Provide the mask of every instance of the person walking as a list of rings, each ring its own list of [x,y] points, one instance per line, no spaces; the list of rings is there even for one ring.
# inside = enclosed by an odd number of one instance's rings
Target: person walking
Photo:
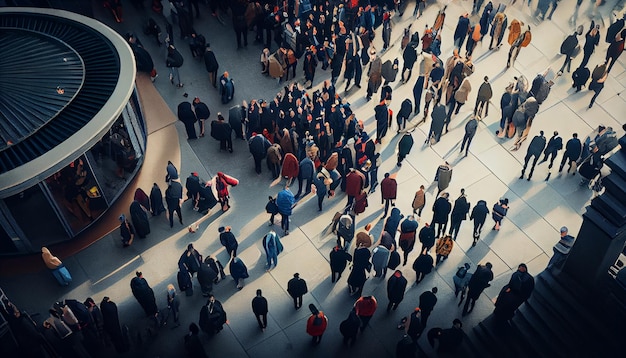
[[[262,244],[265,250],[267,263],[266,264],[267,268],[266,271],[270,271],[272,268],[272,263],[274,268],[277,266],[278,255],[282,250],[282,246],[280,243],[280,239],[278,235],[274,230],[270,230],[263,238]]]
[[[168,213],[170,228],[173,228],[173,224],[174,212],[178,215],[180,224],[184,226],[183,221],[181,209],[181,206],[183,202],[183,190],[182,186],[180,182],[176,180],[171,180],[165,192],[165,196],[166,202],[168,209]]]
[[[446,236],[439,238],[437,242],[436,249],[436,257],[435,264],[436,266],[440,263],[447,259],[454,246],[454,241],[450,235],[446,235]]]
[[[249,277],[247,268],[245,264],[239,257],[233,256],[229,264],[230,273],[236,285],[236,288],[239,290],[243,289],[244,285],[244,280]]]
[[[343,337],[343,344],[353,346],[356,342],[357,336],[360,326],[361,322],[359,318],[356,314],[355,308],[353,308],[346,319],[340,323],[339,330]]]
[[[495,303],[494,316],[498,321],[508,321],[512,319],[515,313],[515,310],[531,296],[535,284],[533,276],[528,273],[527,267],[523,262],[518,266],[518,270],[512,274],[511,278],[508,284],[503,287]]]
[[[576,163],[580,159],[582,152],[582,144],[578,137],[577,133],[573,133],[572,138],[568,140],[565,147],[565,151],[562,158],[559,168],[560,173],[567,162],[569,164],[567,172],[568,174],[572,169],[577,167]],[[575,170],[574,173],[575,176]]]
[[[605,62],[605,64],[600,65],[595,68],[592,74],[592,79],[588,87],[594,94],[591,99],[588,108],[592,108],[593,105],[598,96],[603,89],[606,81],[608,77],[608,71]],[[595,76],[597,72],[598,76]],[[611,66],[613,63],[611,61]]]
[[[553,250],[553,255],[549,262],[547,266],[547,270],[551,270],[553,268],[561,268],[565,261],[575,241],[574,237],[568,234],[568,228],[564,225],[560,230],[560,240],[554,245]]]
[[[51,272],[57,281],[61,286],[68,286],[72,282],[72,278],[69,272],[60,259],[52,254],[47,247],[42,247],[42,258],[46,266]]]
[[[493,279],[492,265],[489,261],[484,265],[478,265],[477,269],[472,275],[469,281],[468,286],[467,300],[466,301],[462,312],[462,316],[469,314],[473,310],[476,301],[480,296],[484,289],[490,286],[490,283]]]
[[[306,181],[306,184],[304,184],[305,190],[304,196],[308,195],[311,191],[311,183],[312,185],[314,175],[316,174],[315,169],[315,165],[312,160],[308,156],[300,161],[299,165],[298,176],[297,174],[298,182],[298,191],[294,197],[297,201],[301,196],[303,185]]]
[[[355,311],[357,315],[361,321],[361,325],[360,329],[362,333],[366,327],[374,314],[377,308],[377,302],[376,298],[372,295],[368,296],[362,296],[355,302],[354,307]]]
[[[220,232],[219,239],[220,243],[224,246],[230,258],[231,257],[236,257],[237,253],[238,243],[233,233],[231,232],[232,228],[229,226],[221,226],[218,230],[219,234]]]
[[[626,35],[626,28],[620,31],[615,37],[615,38],[611,40],[606,55],[605,62],[608,66],[606,73],[609,73],[615,63],[624,51],[624,46]]]
[[[302,299],[303,295],[307,293],[308,291],[307,285],[304,279],[300,278],[299,273],[294,273],[293,278],[288,281],[288,286],[287,290],[290,296],[293,298],[294,306],[296,310],[302,307]]]
[[[276,205],[278,206],[278,210],[281,215],[281,227],[283,230],[283,235],[285,236],[289,235],[289,218],[292,214],[292,210],[296,203],[295,198],[293,194],[289,188],[289,186],[285,186],[283,190],[279,192],[276,198]]]
[[[269,147],[270,149],[271,144],[262,134],[258,133],[253,133],[252,137],[248,141],[249,150],[253,157],[255,165],[255,170],[258,175],[262,173],[261,166],[262,159],[266,157]]]
[[[415,260],[412,266],[413,270],[415,270],[416,274],[416,285],[420,283],[426,275],[432,272],[433,266],[433,259],[431,255],[424,252],[422,252]]]
[[[372,263],[375,273],[374,277],[384,278],[386,275],[387,268],[389,261],[390,257],[391,249],[387,248],[382,242],[372,250]]]
[[[437,298],[436,295],[438,291],[438,287],[433,287],[430,291],[426,291],[422,293],[419,297],[419,306],[421,314],[420,320],[423,328],[427,327],[427,322],[429,317],[433,310],[437,302]]]
[[[446,192],[442,192],[440,196],[435,201],[432,208],[433,212],[433,222],[436,233],[436,237],[440,237],[445,233],[450,214],[452,207],[451,203],[449,201],[449,194]]]
[[[192,276],[200,269],[200,265],[202,261],[202,256],[194,247],[192,243],[187,245],[187,249],[184,251],[179,259],[178,264],[179,266],[183,266],[190,274]]]
[[[469,156],[468,155],[469,148],[471,144],[472,140],[475,135],[477,131],[478,121],[476,116],[472,116],[465,125],[464,129],[465,131],[461,146],[460,153],[462,153],[465,148],[465,157]]]
[[[381,204],[384,204],[384,213],[383,218],[387,217],[389,206],[395,207],[394,201],[397,195],[397,182],[394,174],[393,176],[388,173],[385,173],[384,178],[380,183],[381,191]],[[393,235],[394,233],[390,233]]]
[[[492,209],[492,218],[495,223],[492,230],[500,231],[499,230],[501,226],[502,220],[506,215],[508,211],[509,206],[508,205],[509,201],[508,198],[502,198],[496,203],[495,203]]]
[[[427,223],[425,223],[424,227],[420,230],[419,235],[419,240],[422,244],[421,253],[428,253],[433,246],[434,246],[436,237],[434,228]]]
[[[453,325],[451,328],[443,329],[437,327],[428,331],[427,335],[428,341],[431,347],[434,348],[437,341],[438,343],[437,351],[440,356],[446,354],[453,356],[457,355],[460,346],[462,345],[465,335],[462,329],[462,322],[457,318],[453,320]]]
[[[307,320],[306,331],[308,334],[312,336],[312,344],[319,344],[326,329],[328,324],[328,319],[323,312],[318,310],[315,305],[311,303],[309,307],[311,314]]]
[[[172,315],[174,320],[174,326],[171,328],[176,328],[180,326],[179,317],[179,312],[180,302],[177,297],[175,288],[173,284],[168,284],[167,289],[167,308]],[[166,325],[168,320],[169,314],[164,320],[162,324]]]
[[[479,239],[482,228],[486,220],[487,215],[489,214],[489,210],[487,204],[485,200],[479,200],[472,210],[470,216],[470,220],[474,220],[473,235],[473,240],[472,247],[476,246],[477,240]]]
[[[115,349],[118,354],[124,352],[125,348],[124,347],[122,331],[120,325],[117,305],[112,301],[106,295],[100,303],[100,309],[102,313],[104,331],[107,333]]]
[[[561,45],[560,53],[566,56],[563,64],[557,73],[557,77],[558,76],[562,75],[564,70],[567,68],[567,72],[570,72],[571,62],[573,56],[580,48],[578,45],[578,36],[582,34],[584,26],[580,25],[573,34],[568,35]]]
[[[370,272],[372,265],[370,261],[371,253],[367,246],[363,243],[357,243],[357,247],[354,253],[353,260],[353,267],[347,281],[350,295],[361,294],[364,284],[367,279],[366,272]]]
[[[459,197],[455,200],[453,208],[451,214],[451,224],[449,232],[449,235],[453,235],[453,240],[456,241],[460,228],[462,221],[466,220],[470,208],[470,204],[467,200],[464,189],[461,189],[461,193]]]
[[[373,93],[376,93],[382,83],[382,62],[381,58],[377,55],[376,50],[373,46],[369,48],[370,66],[368,71],[369,81],[368,79],[367,94],[366,99],[368,102],[371,98]]]
[[[397,166],[400,167],[402,166],[402,162],[410,152],[413,146],[414,142],[411,132],[406,132],[402,137],[398,143],[398,149]],[[382,186],[382,181],[381,184]]]
[[[493,92],[488,76],[485,76],[483,82],[479,88],[478,92],[475,106],[474,111],[474,116],[478,115],[480,118],[484,118],[488,116],[489,102],[493,95]],[[485,109],[485,115],[482,114],[483,108]]]
[[[331,278],[331,282],[334,283],[339,280],[347,265],[347,263],[352,261],[352,256],[340,245],[336,245],[330,253],[329,258],[330,258]]]
[[[450,183],[453,169],[451,165],[446,161],[438,167],[435,177],[435,181],[437,181],[437,186],[438,188],[437,197],[442,191],[446,190]]]
[[[210,258],[208,256],[201,264],[198,270],[197,275],[197,279],[200,285],[202,294],[204,297],[208,297],[212,292],[213,284],[218,277],[218,272],[214,271],[208,264]]]
[[[158,314],[158,310],[155,297],[154,292],[147,282],[143,276],[142,272],[138,271],[137,270],[136,275],[131,281],[130,285],[133,295],[137,300],[142,307],[147,317],[148,316],[152,316],[156,317]]]
[[[223,329],[223,325],[228,322],[226,313],[220,301],[218,300],[211,293],[205,305],[203,305],[200,311],[199,320],[198,324],[204,332],[211,336],[218,333]]]
[[[184,59],[181,53],[175,48],[173,44],[170,44],[167,49],[166,66],[170,71],[169,78],[171,83],[176,85],[177,88],[181,88],[185,85],[181,81],[179,72],[179,68],[183,65]]]
[[[521,28],[525,25],[517,19],[514,19],[509,27],[509,31],[508,42],[511,46],[508,56],[507,63],[507,69],[514,65],[515,61],[520,52],[521,48],[526,47],[531,43],[532,38],[530,26],[528,26],[527,30],[522,33]]]
[[[546,146],[546,138],[542,129],[539,134],[533,138],[531,142],[528,147],[526,155],[524,159],[524,164],[521,175],[518,179],[523,179],[526,170],[530,159],[534,157],[527,180],[530,181],[534,171],[535,166],[541,154],[544,150]]]
[[[563,148],[562,138],[559,135],[557,131],[554,131],[553,136],[549,140],[545,148],[544,152],[544,156],[542,160],[537,164],[539,165],[547,161],[550,156],[550,162],[548,168],[551,169],[559,150]]]
[[[415,195],[412,203],[413,213],[418,215],[418,219],[421,218],[421,214],[424,207],[426,203],[425,190],[425,189],[424,185],[420,185],[420,186],[419,190],[415,193]]]
[[[453,280],[455,287],[455,297],[458,297],[458,294],[461,293],[461,297],[458,306],[460,306],[464,299],[467,292],[467,288],[470,280],[472,276],[472,274],[468,272],[472,264],[466,262],[463,266],[457,268],[455,275],[453,276]]]
[[[414,215],[410,215],[400,224],[400,230],[399,245],[403,252],[403,266],[406,266],[408,259],[408,255],[413,250],[416,239],[416,233],[418,226],[418,222],[415,220]]]
[[[256,295],[252,301],[252,309],[254,314],[256,318],[260,329],[264,332],[267,327],[268,302],[266,298],[262,296],[262,290],[257,288]]]
[[[412,340],[415,346],[417,342],[423,331],[424,327],[421,321],[421,309],[418,307],[416,307],[413,312],[409,315],[404,323],[399,326],[400,329],[403,325],[405,330],[405,334],[409,336]]]
[[[591,56],[595,50],[595,47],[599,44],[600,36],[600,31],[599,33],[600,24],[596,25],[593,20],[589,29],[585,36],[585,43],[583,47],[583,58],[578,68],[582,68],[586,67]]]
[[[219,68],[219,64],[216,58],[214,53],[210,47],[210,43],[206,43],[205,52],[203,56],[206,70],[209,75],[209,83],[215,88],[217,88],[217,73]]]
[[[196,117],[199,123],[200,133],[200,137],[205,137],[205,122],[210,116],[210,111],[207,105],[201,101],[199,97],[195,97],[193,102],[193,106]],[[232,142],[229,150],[232,152]],[[230,132],[229,135],[230,137]]]
[[[387,312],[390,312],[392,310],[396,310],[398,306],[402,301],[404,297],[405,291],[407,285],[407,281],[400,270],[396,270],[393,275],[389,278],[387,285],[387,295],[389,302],[387,306]]]
[[[209,358],[205,351],[203,345],[198,336],[200,328],[194,323],[189,324],[189,331],[184,337],[184,343],[185,349],[189,357],[194,358]]]
[[[196,121],[197,123],[197,118],[195,112],[193,111],[191,103],[187,101],[183,101],[178,105],[177,114],[180,121],[184,123],[188,140],[192,140],[197,139],[197,136],[195,126]]]

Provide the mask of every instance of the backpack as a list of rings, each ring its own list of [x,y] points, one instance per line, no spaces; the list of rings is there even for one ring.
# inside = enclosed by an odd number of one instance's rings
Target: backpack
[[[565,39],[561,45],[560,49],[560,53],[566,55],[571,54],[572,52],[578,44],[578,40],[577,39],[576,34],[571,34],[573,35],[570,35]]]
[[[461,279],[465,277],[467,273],[467,271],[466,267],[463,266],[458,269],[456,273],[456,277],[461,278]]]
[[[521,32],[521,23],[516,19],[511,22],[511,23],[509,31],[509,35],[507,40],[510,46],[511,45],[517,40],[517,39]]]
[[[585,84],[589,78],[590,74],[589,68],[585,67],[580,67],[574,71],[572,75],[573,83],[574,81],[574,86],[581,86]]]
[[[401,260],[400,256],[398,252],[398,251],[395,250],[390,253],[390,256],[387,267],[392,270],[396,269],[400,264]]]

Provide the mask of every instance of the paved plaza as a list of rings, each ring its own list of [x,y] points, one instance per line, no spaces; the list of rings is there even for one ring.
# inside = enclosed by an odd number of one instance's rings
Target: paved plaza
[[[354,348],[343,346],[338,324],[346,318],[357,297],[348,295],[347,270],[337,284],[330,281],[329,254],[337,240],[326,229],[335,213],[347,204],[343,191],[324,201],[324,209],[320,214],[314,194],[301,199],[292,215],[290,235],[282,238],[285,249],[275,269],[266,273],[262,237],[268,230],[268,216],[264,209],[268,195],[276,195],[286,182],[272,182],[271,175],[263,163],[263,173],[258,177],[246,142],[234,139],[234,153],[219,152],[219,143],[207,135],[188,142],[182,122],[147,117],[147,122],[156,121],[164,125],[152,125],[148,139],[151,150],[139,176],[127,190],[133,192],[137,186],[148,192],[155,181],[163,188],[167,159],[180,164],[178,168],[183,181],[192,171],[207,179],[221,171],[241,180],[231,191],[231,210],[223,214],[216,206],[204,219],[186,202],[183,208],[184,227],[175,222],[172,230],[164,215],[150,218],[151,234],[145,239],[136,239],[131,247],[122,249],[115,220],[99,223],[101,231],[110,232],[93,244],[63,260],[74,277],[72,286],[59,288],[48,271],[25,267],[23,273],[0,273],[0,286],[20,308],[46,316],[51,303],[66,298],[102,300],[107,295],[118,305],[121,322],[129,325],[134,332],[142,332],[148,321],[130,291],[130,280],[138,269],[154,289],[160,309],[165,307],[166,284],[176,283],[177,260],[190,242],[204,256],[212,254],[227,266],[228,256],[218,240],[218,227],[230,225],[239,242],[238,256],[247,264],[250,277],[239,291],[230,276],[214,287],[215,297],[223,303],[229,321],[224,330],[211,339],[201,338],[210,357],[395,357],[395,347],[403,332],[396,329],[399,320],[414,309],[422,292],[438,286],[438,301],[426,327],[451,327],[453,319],[461,316],[461,307],[457,307],[452,279],[458,267],[469,261],[472,273],[478,264],[491,261],[495,278],[478,301],[473,312],[462,319],[465,332],[492,313],[494,299],[521,262],[527,263],[530,274],[537,275],[545,268],[559,237],[559,227],[567,226],[575,237],[593,192],[579,185],[580,177],[557,172],[556,164],[549,181],[547,163],[537,166],[531,181],[519,179],[529,141],[542,129],[548,138],[557,129],[565,142],[577,131],[581,140],[600,124],[613,127],[622,137],[626,100],[621,94],[626,84],[626,60],[623,55],[614,66],[593,108],[587,109],[592,93],[586,89],[574,94],[569,73],[557,78],[548,98],[541,106],[527,140],[518,151],[510,151],[514,141],[496,137],[500,119],[499,97],[515,76],[524,75],[530,80],[550,67],[556,72],[565,58],[558,53],[562,41],[575,30],[569,19],[574,12],[574,1],[561,1],[552,20],[535,24],[524,1],[506,8],[509,23],[516,18],[530,25],[533,36],[532,44],[522,49],[514,67],[506,68],[508,44],[495,51],[488,51],[489,36],[476,48],[469,100],[452,120],[448,131],[435,146],[423,146],[430,124],[430,117],[413,132],[415,145],[400,169],[396,164],[397,136],[395,123],[378,148],[382,158],[378,181],[386,172],[397,173],[398,195],[396,205],[406,217],[410,212],[415,191],[423,184],[427,189],[427,202],[418,230],[431,220],[437,185],[433,179],[438,166],[448,160],[454,170],[448,191],[452,202],[463,187],[472,206],[479,200],[485,200],[490,208],[501,197],[509,198],[510,208],[499,232],[489,230],[494,222],[488,217],[480,242],[472,248],[472,222],[465,220],[449,258],[415,287],[415,273],[410,266],[420,249],[412,251],[407,265],[400,267],[409,282],[405,296],[397,311],[387,313],[386,279],[368,278],[363,293],[377,297],[380,306]],[[183,89],[170,85],[165,60],[165,49],[143,34],[142,25],[150,15],[163,24],[148,8],[141,14],[125,2],[124,22],[119,24],[94,0],[94,16],[122,34],[135,32],[152,56],[159,74],[154,86],[174,115],[179,102],[199,97],[208,104],[214,120],[219,111],[227,117],[229,107],[254,98],[271,100],[285,85],[260,74],[259,55],[263,47],[253,44],[254,33],[250,31],[248,47],[238,50],[229,20],[222,26],[202,4],[202,17],[193,26],[207,37],[220,65],[219,72],[228,71],[235,82],[235,101],[222,106],[217,91],[209,84],[203,61],[194,59],[175,28],[175,42],[186,60],[180,71]],[[472,1],[431,1],[420,19],[411,18],[414,2],[410,2],[404,16],[393,18],[392,47],[382,54],[383,60],[398,58],[402,64],[400,45],[402,30],[410,24],[422,35],[425,24],[432,25],[438,10],[447,3],[441,58],[445,61],[452,52],[452,37],[459,15],[471,11]],[[198,320],[198,314],[205,301],[195,278],[195,293],[190,298],[180,294],[181,328],[162,327],[157,337],[136,345],[125,357],[181,357],[187,325]],[[459,153],[465,123],[471,114],[482,77],[489,76],[494,93],[487,117],[480,121],[467,158]],[[374,108],[379,92],[368,103],[365,99],[366,67],[361,88],[344,93],[343,74],[336,85],[337,92],[349,102],[371,137],[375,132]],[[380,236],[384,222],[379,189],[368,197],[369,207],[356,218],[357,232],[370,222],[375,239]],[[321,344],[313,347],[305,330],[309,302],[315,304],[330,320]],[[259,331],[250,303],[259,287],[270,303],[267,331]],[[303,309],[295,311],[286,284],[296,271],[306,280],[310,292],[304,296]],[[393,99],[390,106],[395,116],[405,98],[413,99],[412,89],[418,74],[416,65],[409,84],[392,83]],[[608,44],[604,42],[610,11],[616,1],[607,0],[600,12],[604,19],[600,43],[587,66],[591,68],[603,61]],[[587,0],[577,19],[588,31]],[[331,75],[318,67],[314,89]],[[428,356],[436,356],[423,335],[418,344]],[[186,226],[199,219],[197,233],[189,233]],[[572,60],[572,72],[581,61],[582,54]],[[297,81],[304,82],[302,67],[299,63]],[[382,41],[377,34],[374,47],[382,49]],[[142,96],[144,107],[153,105]],[[144,76],[141,86],[151,86]],[[163,113],[164,118],[172,118],[172,113]]]

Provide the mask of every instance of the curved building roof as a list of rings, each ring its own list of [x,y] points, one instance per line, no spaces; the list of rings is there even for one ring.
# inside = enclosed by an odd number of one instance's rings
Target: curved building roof
[[[0,8],[0,74],[0,165],[0,197],[6,197],[17,193],[43,180],[59,170],[91,147],[105,134],[123,110],[133,91],[135,76],[135,61],[131,50],[126,41],[109,27],[93,19],[62,10],[26,8]]]

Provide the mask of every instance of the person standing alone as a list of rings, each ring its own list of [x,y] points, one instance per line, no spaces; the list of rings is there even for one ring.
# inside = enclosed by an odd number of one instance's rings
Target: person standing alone
[[[252,309],[254,313],[258,323],[259,327],[262,331],[265,331],[267,324],[268,302],[266,298],[262,296],[262,290],[257,288],[256,293],[256,297],[253,298],[252,303]]]

